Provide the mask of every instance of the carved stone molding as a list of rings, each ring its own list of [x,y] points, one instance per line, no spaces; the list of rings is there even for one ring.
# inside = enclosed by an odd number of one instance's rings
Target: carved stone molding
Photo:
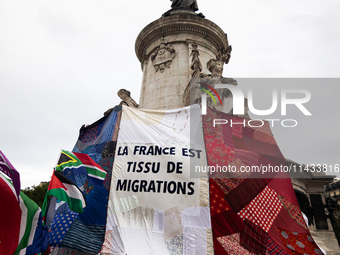
[[[217,51],[215,53],[217,56],[218,52],[223,52],[227,50],[229,46],[227,37],[221,28],[214,23],[209,20],[200,17],[195,15],[172,15],[174,16],[163,17],[153,22],[148,25],[141,31],[136,40],[135,47],[136,54],[140,62],[143,64],[144,56],[151,54],[152,50],[146,48],[154,42],[159,38],[167,36],[176,35],[180,33],[186,33],[193,38],[203,38],[209,44]]]
[[[217,59],[222,61],[226,64],[228,64],[231,57],[232,46],[230,44],[227,49],[224,49],[220,51],[217,57]]]
[[[150,56],[150,57],[152,61],[156,72],[159,70],[162,74],[166,67],[170,68],[173,59],[175,58],[176,52],[172,44],[166,44],[163,37],[161,39],[160,45],[155,48],[153,53]]]

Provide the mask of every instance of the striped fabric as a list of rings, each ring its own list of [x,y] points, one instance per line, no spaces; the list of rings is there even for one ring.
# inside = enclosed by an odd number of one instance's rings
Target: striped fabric
[[[103,242],[103,237],[105,233],[105,226],[83,224],[79,219],[75,219],[64,237],[62,243],[62,247],[68,248],[85,252],[93,253],[95,249],[96,250],[100,250]]]

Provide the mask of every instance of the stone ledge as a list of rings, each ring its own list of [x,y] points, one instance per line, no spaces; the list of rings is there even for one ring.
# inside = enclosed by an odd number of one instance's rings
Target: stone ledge
[[[210,41],[218,51],[227,49],[229,45],[227,37],[222,29],[210,20],[200,17],[196,15],[182,14],[175,15],[159,18],[161,19],[156,20],[145,27],[139,34],[136,40],[135,45],[135,51],[139,61],[143,64],[144,57],[147,53],[146,51],[148,46],[155,40],[157,40],[166,35],[176,34],[181,32],[185,32],[191,34],[202,36],[206,39]]]

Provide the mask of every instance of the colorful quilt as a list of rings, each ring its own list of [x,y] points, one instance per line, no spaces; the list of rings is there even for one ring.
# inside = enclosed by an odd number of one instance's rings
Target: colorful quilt
[[[163,111],[142,110],[125,107],[123,109],[110,193],[105,240],[101,253],[106,254],[219,254],[323,254],[311,237],[299,208],[288,173],[282,170],[285,165],[285,160],[275,141],[267,122],[252,121],[250,125],[243,119],[209,109],[207,114],[201,118],[199,107],[193,106],[179,109]],[[238,125],[213,125],[213,119],[225,119]],[[205,186],[207,181],[209,177],[209,189]]]
[[[210,202],[212,229],[214,238],[214,246],[215,254],[221,255],[226,254],[323,254],[313,240],[305,223],[297,202],[288,172],[283,171],[285,164],[284,158],[270,130],[269,122],[260,122],[256,125],[253,120],[250,127],[244,119],[225,114],[208,108],[207,115],[203,116],[203,128],[208,162],[209,166],[228,166],[231,171],[222,173],[215,171],[210,174]],[[213,119],[223,119],[235,123],[246,123],[246,125],[240,124],[231,125],[227,124],[214,126]]]
[[[83,126],[80,130],[80,134],[72,153],[63,151],[59,160],[56,170],[61,172],[68,178],[78,186],[85,196],[87,205],[84,209],[84,212],[79,214],[70,210],[68,204],[62,201],[57,201],[51,205],[53,212],[52,220],[49,226],[49,244],[54,253],[61,254],[73,253],[79,251],[85,254],[96,254],[101,250],[104,239],[108,198],[108,190],[110,186],[111,173],[120,121],[121,106],[117,106],[111,110],[111,112],[96,122],[89,126]]]
[[[68,218],[65,234],[58,242],[55,233],[62,231],[59,225],[52,225],[50,239],[56,240],[55,250],[58,254],[71,251],[80,251],[88,253],[141,255],[162,254],[176,255],[213,254],[323,254],[311,237],[298,205],[288,172],[282,171],[285,166],[285,160],[270,130],[269,123],[260,121],[252,121],[250,126],[246,120],[209,109],[206,116],[201,116],[201,109],[198,105],[170,110],[146,110],[127,107],[114,108],[110,114],[88,127],[82,128],[74,152],[88,154],[100,166],[108,172],[101,189],[96,187],[86,195],[88,205],[82,214],[71,212],[66,203],[57,202],[54,223],[59,223]],[[237,124],[232,125],[213,125],[213,119],[224,119]]]

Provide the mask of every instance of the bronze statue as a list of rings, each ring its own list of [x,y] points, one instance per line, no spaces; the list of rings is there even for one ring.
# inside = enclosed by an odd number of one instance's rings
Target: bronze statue
[[[171,8],[174,9],[182,9],[187,10],[198,11],[198,7],[197,2],[196,0],[171,0],[172,2]]]

